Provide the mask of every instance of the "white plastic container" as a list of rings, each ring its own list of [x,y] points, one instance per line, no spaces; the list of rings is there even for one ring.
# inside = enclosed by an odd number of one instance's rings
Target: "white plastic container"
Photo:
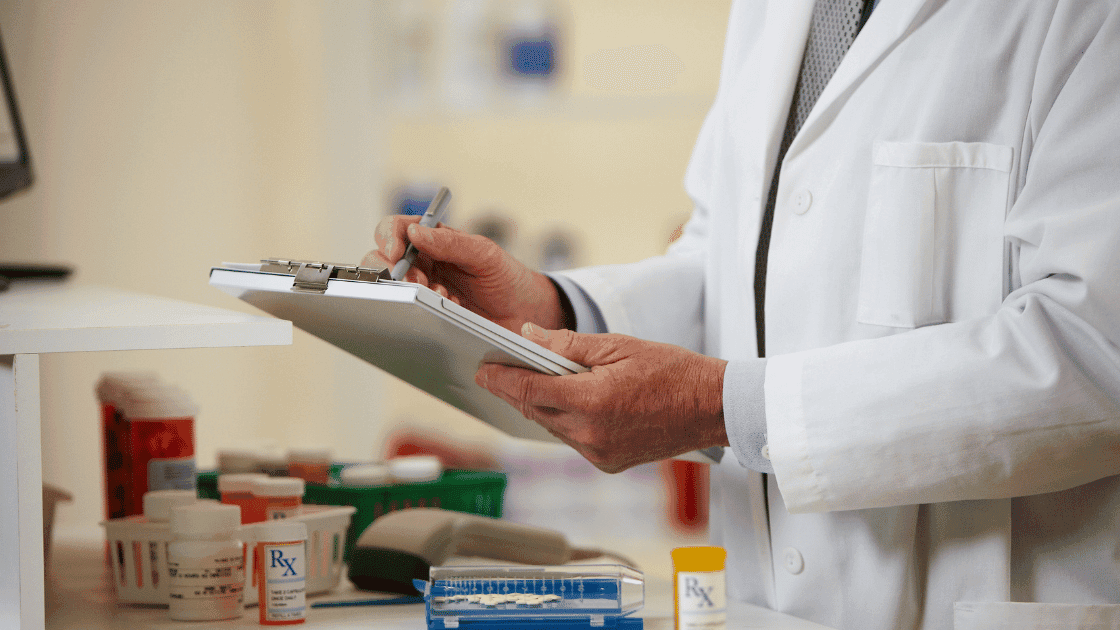
[[[307,529],[304,523],[287,519],[260,523],[255,527],[257,540],[253,550],[253,570],[258,586],[259,620],[262,625],[290,625],[304,622],[306,618],[307,542]]]
[[[149,523],[142,515],[102,522],[112,554],[112,579],[119,603],[168,606],[168,587],[167,548],[171,540],[168,522]],[[328,592],[336,587],[341,580],[346,532],[356,508],[352,506],[331,506],[305,505],[301,515],[291,520],[304,523],[308,531],[308,552],[307,593],[311,595]],[[243,525],[236,536],[250,549],[256,541],[256,525]],[[249,571],[244,594],[244,604],[254,604],[257,600],[257,583]],[[208,499],[199,501],[214,503]]]
[[[240,512],[236,506],[210,503],[197,503],[173,508],[171,512],[170,530],[174,540],[168,547],[169,593],[169,617],[174,620],[195,621],[207,621],[237,618],[242,615],[245,579],[244,546],[236,537],[240,524]]]
[[[164,523],[169,522],[172,508],[192,504],[199,501],[197,494],[194,490],[158,490],[148,492],[143,495],[143,511],[145,519],[150,523]]]
[[[387,463],[392,481],[400,483],[414,483],[438,480],[443,470],[439,457],[427,455],[416,455],[390,459]]]
[[[388,465],[372,463],[347,466],[340,471],[339,476],[342,485],[356,487],[373,487],[391,484],[391,477]]]

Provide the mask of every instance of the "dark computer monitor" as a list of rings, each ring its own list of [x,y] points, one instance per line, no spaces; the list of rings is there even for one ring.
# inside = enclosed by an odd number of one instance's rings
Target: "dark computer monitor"
[[[12,81],[3,50],[2,40],[0,43],[0,81],[2,81],[3,97],[0,101],[0,200],[31,185],[32,179],[30,156],[20,116]]]
[[[30,154],[18,107],[12,79],[3,50],[2,40],[0,43],[0,82],[4,91],[0,103],[0,200],[31,186],[32,174]],[[67,265],[20,262],[16,263],[0,261],[0,291],[7,289],[12,280],[65,279],[72,271]]]

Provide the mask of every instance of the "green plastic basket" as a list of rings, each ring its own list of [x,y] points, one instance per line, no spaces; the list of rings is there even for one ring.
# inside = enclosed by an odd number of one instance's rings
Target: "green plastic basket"
[[[497,472],[453,470],[446,470],[437,481],[395,484],[370,487],[307,484],[303,500],[306,504],[329,505],[348,505],[357,508],[347,531],[344,553],[344,558],[348,560],[356,540],[375,519],[391,511],[419,507],[435,507],[454,511],[500,518],[506,482],[505,474]],[[199,497],[221,499],[217,489],[217,472],[205,472],[198,475],[197,484]],[[335,481],[343,465],[335,465],[330,472]]]

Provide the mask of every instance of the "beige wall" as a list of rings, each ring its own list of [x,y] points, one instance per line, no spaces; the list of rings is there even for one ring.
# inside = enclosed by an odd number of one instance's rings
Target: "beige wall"
[[[433,103],[416,114],[385,107],[380,76],[386,65],[386,2],[100,0],[96,1],[2,0],[0,25],[29,134],[37,180],[31,192],[0,205],[0,259],[68,262],[78,269],[76,280],[237,309],[243,306],[206,286],[207,268],[223,260],[249,261],[273,255],[350,261],[361,258],[393,184],[418,177],[446,182],[456,194],[457,222],[466,223],[484,206],[507,208],[520,225],[518,252],[530,256],[538,236],[554,226],[569,226],[581,239],[581,263],[620,262],[661,252],[671,229],[690,209],[679,183],[696,133],[715,89],[728,2],[572,1],[565,4],[565,100],[527,110],[454,112]],[[283,446],[312,442],[332,444],[340,458],[367,458],[380,451],[383,434],[399,423],[416,423],[463,436],[486,434],[477,423],[298,331],[292,347],[46,356],[43,360],[44,479],[74,492],[77,501],[60,513],[61,527],[90,527],[101,515],[99,441],[93,384],[105,370],[153,369],[192,392],[202,408],[196,428],[200,464],[211,464],[217,446],[266,436]],[[584,61],[598,51],[655,43],[670,49],[683,63],[675,84],[650,92],[598,89],[589,85]],[[438,16],[446,2],[423,3]]]

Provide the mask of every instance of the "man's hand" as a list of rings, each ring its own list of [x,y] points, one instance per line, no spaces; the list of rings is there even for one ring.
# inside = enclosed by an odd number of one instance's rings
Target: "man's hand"
[[[585,335],[566,330],[550,331],[526,324],[521,335],[569,359],[591,368],[591,372],[564,376],[545,375],[529,370],[494,364],[483,364],[476,374],[476,383],[497,395],[580,452],[589,461],[605,472],[619,472],[638,464],[665,459],[695,449],[729,444],[722,414],[722,385],[726,361],[707,357],[676,346],[645,341],[621,335]]]
[[[363,266],[392,266],[402,258],[410,241],[420,253],[404,279],[424,285],[459,304],[514,332],[518,332],[524,323],[531,322],[550,328],[567,327],[556,288],[547,277],[528,268],[485,237],[472,235],[441,225],[434,228],[428,228],[418,225],[419,217],[391,216],[380,221],[375,234],[376,248],[367,254],[362,261]]]

